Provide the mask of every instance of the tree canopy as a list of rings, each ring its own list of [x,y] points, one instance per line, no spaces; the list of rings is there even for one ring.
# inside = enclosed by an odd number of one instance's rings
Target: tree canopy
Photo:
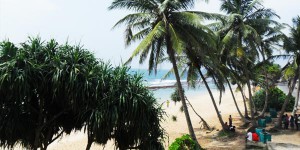
[[[38,38],[31,38],[18,46],[8,41],[0,42],[0,146],[11,148],[18,143],[27,148],[34,149],[45,149],[51,143],[64,133],[68,134],[73,130],[87,129],[89,140],[88,149],[91,143],[95,141],[101,144],[105,144],[110,139],[114,139],[118,148],[125,149],[132,147],[161,149],[164,132],[160,125],[160,122],[164,114],[151,92],[142,84],[142,76],[137,74],[131,75],[127,73],[129,68],[122,66],[114,68],[109,64],[95,58],[93,54],[88,51],[81,46],[74,46],[67,44],[60,45],[54,40],[45,42]]]

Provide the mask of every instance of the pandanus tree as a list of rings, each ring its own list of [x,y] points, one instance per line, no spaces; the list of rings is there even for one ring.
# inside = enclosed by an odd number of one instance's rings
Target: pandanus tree
[[[290,28],[290,36],[284,39],[284,49],[285,49],[287,53],[291,54],[291,61],[288,65],[285,70],[285,77],[289,79],[289,91],[286,97],[290,97],[295,87],[296,83],[300,78],[300,18],[298,15],[297,17],[293,19],[293,27]],[[294,114],[297,110],[297,108],[299,101],[299,80],[298,82],[298,86],[296,100],[294,105],[293,112]],[[289,100],[290,99],[286,98],[279,114],[281,117],[284,113]],[[281,123],[282,119],[280,116],[278,122],[277,127],[281,129]]]
[[[178,89],[187,123],[189,133],[194,140],[197,141],[191,121],[182,89],[182,85],[180,81],[176,59],[177,55],[182,53],[186,48],[187,41],[191,42],[196,45],[199,43],[193,36],[202,36],[202,39],[206,39],[208,42],[213,40],[210,36],[208,28],[199,23],[202,17],[211,17],[211,15],[202,12],[186,11],[194,6],[194,0],[114,0],[109,8],[110,9],[125,9],[133,11],[135,12],[128,15],[115,24],[117,26],[121,24],[126,24],[125,36],[126,44],[128,45],[138,40],[142,40],[141,42],[133,52],[132,56],[129,58],[128,63],[135,57],[139,55],[140,57],[140,63],[143,63],[149,55],[149,73],[154,70],[156,71],[157,65],[161,62],[161,58],[168,54],[169,60],[172,64],[177,83]]]
[[[148,149],[162,149],[162,143],[164,132],[159,123],[162,118],[163,112],[148,89],[142,85],[142,77],[139,75],[127,75],[128,68],[123,66],[115,68],[111,67],[110,65],[96,59],[93,54],[84,49],[80,46],[60,45],[53,40],[46,42],[41,41],[38,37],[21,44],[19,48],[9,41],[0,42],[0,146],[6,148],[12,148],[18,143],[29,149],[44,149],[64,133],[68,134],[74,130],[81,130],[84,126],[88,132],[88,142],[87,149],[89,149],[92,142],[96,142],[100,144],[105,144],[110,139],[114,139],[118,148],[123,149],[133,148]]]
[[[73,88],[75,83],[82,86],[85,82],[75,82],[74,77],[79,68],[76,69],[75,66],[80,67],[80,63],[72,62],[66,59],[62,59],[58,44],[53,40],[46,43],[42,42],[39,38],[31,39],[28,42],[22,43],[20,48],[16,48],[11,42],[1,42],[1,69],[0,73],[1,113],[0,134],[1,145],[5,147],[11,147],[18,143],[30,149],[44,149],[64,132],[69,133],[74,129],[82,128],[83,124],[75,121],[76,112],[78,101],[85,100],[84,93],[88,93],[84,89],[79,87]],[[73,57],[75,57],[75,53],[83,55],[86,57],[91,54],[78,51],[79,47],[73,47]],[[59,82],[57,76],[57,74],[66,75]],[[58,69],[63,65],[67,68]],[[67,48],[63,45],[62,49]],[[91,63],[87,60],[81,60]]]
[[[150,92],[147,87],[142,84],[142,76],[136,74],[132,75],[128,74],[129,68],[125,67],[118,67],[113,70],[109,69],[110,75],[110,81],[105,83],[107,92],[103,93],[107,95],[99,101],[99,100],[92,103],[90,109],[85,112],[87,115],[88,144],[86,149],[89,149],[94,141],[98,143],[105,144],[109,139],[114,138],[116,147],[122,150],[129,149],[163,149],[162,143],[164,132],[160,125],[160,122],[164,114],[153,95]]]

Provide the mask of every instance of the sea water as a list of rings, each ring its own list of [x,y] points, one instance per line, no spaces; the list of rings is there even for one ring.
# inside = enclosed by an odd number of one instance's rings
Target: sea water
[[[164,78],[165,76],[169,71],[170,70],[166,70],[160,69],[162,70],[157,70],[156,75],[153,71],[150,75],[147,69],[130,69],[129,73],[132,74],[136,73],[141,74],[143,75],[144,83],[146,86],[151,87],[155,87],[155,89],[150,89],[152,90],[155,97],[159,103],[162,103],[170,99],[171,94],[173,93],[175,89],[176,79],[174,74],[170,74],[168,77]],[[188,86],[186,78],[188,78],[186,74],[181,77],[181,82],[183,86],[185,93],[186,97],[200,95],[205,93],[206,94],[208,93],[207,90],[202,82],[199,82],[196,87],[197,88],[192,88]],[[216,90],[216,86],[211,82],[210,83],[211,79],[208,78],[208,83],[210,87],[212,90]],[[167,88],[164,87],[169,87]]]

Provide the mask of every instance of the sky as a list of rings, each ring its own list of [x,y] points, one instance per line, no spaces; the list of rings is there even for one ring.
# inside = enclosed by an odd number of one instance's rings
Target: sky
[[[119,20],[130,12],[123,10],[108,10],[109,5],[111,4],[112,0],[42,0],[0,0],[0,41],[9,39],[11,42],[18,43],[26,42],[29,36],[34,37],[39,36],[44,40],[55,39],[62,44],[67,41],[72,44],[81,44],[87,49],[93,52],[97,58],[103,59],[105,61],[109,61],[114,65],[118,65],[127,60],[133,51],[137,43],[131,46],[126,48],[124,42],[124,34],[125,26],[121,26],[112,30],[113,25]],[[300,0],[264,0],[263,3],[266,8],[271,8],[281,17],[278,22],[292,24],[292,18],[300,14]],[[220,4],[220,0],[211,0],[206,4],[204,1],[198,0],[194,9],[195,10],[218,13],[223,13],[219,11]],[[131,64],[132,68],[147,68],[147,63],[142,65],[138,65],[138,59],[135,59]],[[172,66],[168,64],[165,64],[158,67],[161,69],[168,69]]]

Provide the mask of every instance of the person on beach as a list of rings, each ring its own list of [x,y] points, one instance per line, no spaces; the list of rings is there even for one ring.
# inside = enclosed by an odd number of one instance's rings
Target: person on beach
[[[232,118],[230,114],[229,117],[229,127],[232,127]]]
[[[289,119],[289,122],[291,129],[294,129],[294,124],[295,120],[294,122],[294,116],[292,114]]]
[[[283,123],[284,121],[284,129],[288,129],[289,123],[289,118],[287,114],[285,114],[283,119],[284,119]]]
[[[298,115],[296,114],[294,114],[294,121],[296,128],[297,131],[299,129],[298,122]]]
[[[247,141],[252,141],[252,132],[248,132],[246,137],[246,141],[249,140]]]
[[[259,137],[257,133],[255,132],[253,132],[252,135],[252,140],[258,142],[259,141]]]
[[[226,130],[229,131],[230,127],[229,127],[227,122],[226,121],[224,125]]]
[[[230,130],[228,131],[235,132],[235,126],[230,126],[229,129]]]
[[[284,114],[282,117],[282,121],[281,125],[283,126],[283,129],[285,129],[286,120],[286,116]]]
[[[167,107],[169,107],[170,101],[168,99],[167,101],[166,104],[167,102]]]
[[[298,128],[299,130],[300,124],[300,114],[298,114],[298,121],[297,119]]]

